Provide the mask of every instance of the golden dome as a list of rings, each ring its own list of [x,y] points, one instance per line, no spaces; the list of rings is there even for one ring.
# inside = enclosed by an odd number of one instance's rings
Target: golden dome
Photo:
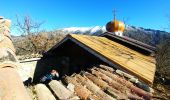
[[[109,32],[122,32],[122,34],[125,28],[125,24],[123,22],[116,20],[115,20],[108,22],[106,25],[106,30]]]

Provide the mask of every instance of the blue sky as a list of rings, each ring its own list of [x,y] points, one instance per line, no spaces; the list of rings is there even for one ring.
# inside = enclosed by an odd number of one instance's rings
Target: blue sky
[[[24,15],[28,15],[32,17],[32,19],[39,21],[45,21],[45,22],[41,28],[48,30],[58,29],[66,27],[80,27],[97,26],[95,25],[101,26],[105,25],[107,22],[113,19],[113,12],[112,14],[113,9],[117,9],[117,19],[121,20],[125,20],[128,19],[126,23],[130,25],[147,28],[165,30],[170,22],[167,17],[169,15],[170,17],[170,0],[1,0],[0,3],[0,15],[12,20],[14,24],[16,20],[16,14],[23,18]],[[17,31],[12,31],[13,33],[11,34],[19,34],[14,32],[16,32]],[[170,30],[166,30],[166,31],[170,31]]]

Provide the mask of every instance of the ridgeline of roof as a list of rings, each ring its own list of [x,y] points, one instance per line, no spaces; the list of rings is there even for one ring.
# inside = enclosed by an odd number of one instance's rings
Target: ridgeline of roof
[[[150,56],[147,56],[129,48],[123,45],[108,39],[104,37],[93,36],[83,35],[69,34],[57,45],[53,47],[50,51],[56,48],[61,44],[69,39],[70,40],[71,40],[83,48],[91,53],[96,56],[103,61],[116,68],[122,70],[131,74],[135,76],[149,84],[151,84],[153,83],[156,67],[155,63],[155,58]]]

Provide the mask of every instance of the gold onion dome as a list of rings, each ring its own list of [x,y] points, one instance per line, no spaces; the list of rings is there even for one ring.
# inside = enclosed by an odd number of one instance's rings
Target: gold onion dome
[[[106,30],[109,32],[122,32],[122,34],[125,28],[125,24],[123,22],[116,20],[115,20],[108,22],[106,25]]]

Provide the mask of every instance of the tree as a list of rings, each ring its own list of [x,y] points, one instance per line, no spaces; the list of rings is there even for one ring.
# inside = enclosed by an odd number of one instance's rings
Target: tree
[[[157,44],[157,53],[156,60],[157,64],[156,62],[157,69],[156,74],[157,72],[157,77],[159,78],[164,82],[169,84],[170,78],[170,37],[167,37],[167,39],[162,40],[158,46]]]
[[[39,53],[38,49],[40,44],[42,44],[39,42],[45,41],[48,39],[46,38],[45,40],[43,36],[43,40],[44,39],[43,41],[41,35],[37,35],[40,33],[40,29],[41,25],[45,22],[39,22],[33,21],[31,17],[27,15],[23,17],[23,20],[19,19],[18,15],[16,15],[16,22],[15,27],[21,32],[22,36],[26,37],[21,41],[20,42],[20,46],[19,44],[17,48],[16,46],[17,49],[22,50],[22,52],[38,53]]]
[[[24,16],[23,19],[24,20],[20,20],[17,14],[16,16],[16,24],[15,25],[17,28],[22,34],[23,35],[32,35],[39,32],[41,30],[39,30],[41,26],[44,22],[43,21],[41,22],[37,22],[32,20],[32,18],[28,15]]]

